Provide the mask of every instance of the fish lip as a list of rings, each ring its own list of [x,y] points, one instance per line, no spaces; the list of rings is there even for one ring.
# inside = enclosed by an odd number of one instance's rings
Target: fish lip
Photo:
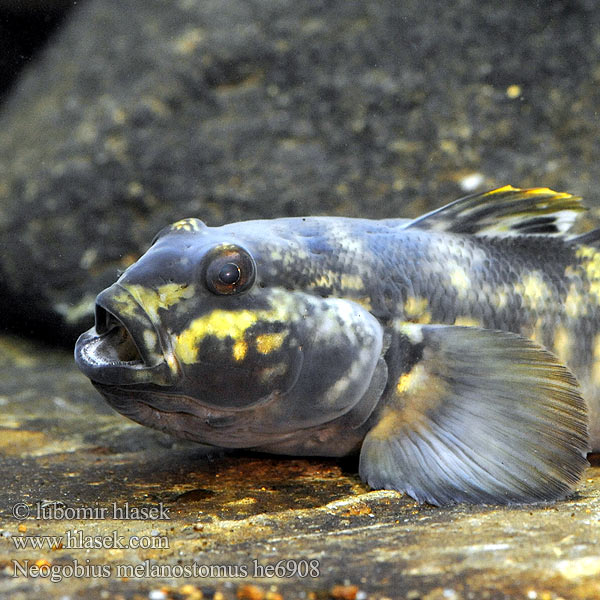
[[[94,326],[79,337],[75,346],[75,362],[82,372],[94,382],[107,385],[120,385],[129,386],[139,384],[173,385],[180,371],[178,364],[173,360],[169,366],[165,353],[166,343],[154,323],[135,299],[131,297],[137,307],[136,318],[129,318],[119,313],[118,307],[111,297],[108,289],[99,294],[96,300],[96,322]],[[157,337],[159,347],[156,352],[152,352],[139,333],[141,329],[153,331]],[[117,336],[128,337],[128,357],[119,356]],[[120,285],[120,291],[125,291]]]

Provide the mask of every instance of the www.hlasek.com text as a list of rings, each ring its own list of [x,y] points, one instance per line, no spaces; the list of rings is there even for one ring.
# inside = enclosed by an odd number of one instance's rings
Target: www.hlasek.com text
[[[167,536],[154,535],[144,536],[128,536],[120,535],[116,529],[108,535],[86,535],[83,530],[75,529],[66,531],[64,535],[58,535],[12,536],[11,539],[16,550],[21,550],[29,548],[39,550],[46,549],[50,550],[65,549],[169,549],[169,541]]]

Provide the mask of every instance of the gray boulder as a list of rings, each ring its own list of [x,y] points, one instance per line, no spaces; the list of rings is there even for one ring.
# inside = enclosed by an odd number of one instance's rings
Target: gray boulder
[[[522,1],[430,3],[415,0],[317,3],[306,0],[129,0],[92,0],[77,6],[42,58],[30,66],[0,115],[0,305],[1,325],[69,341],[90,324],[93,297],[145,249],[156,231],[172,220],[194,215],[213,225],[232,220],[313,213],[379,217],[415,215],[469,191],[503,184],[548,185],[594,198],[600,142],[598,53],[600,16],[592,0],[539,5]]]

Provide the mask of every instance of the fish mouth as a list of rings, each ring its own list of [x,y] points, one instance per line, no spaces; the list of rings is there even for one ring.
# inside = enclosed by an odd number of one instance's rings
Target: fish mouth
[[[131,305],[135,307],[130,316],[121,315],[107,290],[97,297],[95,309],[95,326],[80,336],[75,345],[75,361],[80,370],[95,383],[117,386],[143,384],[170,385],[174,383],[175,374],[165,358],[164,346],[159,333],[141,306],[131,297]],[[155,341],[155,348],[148,347],[146,331]]]

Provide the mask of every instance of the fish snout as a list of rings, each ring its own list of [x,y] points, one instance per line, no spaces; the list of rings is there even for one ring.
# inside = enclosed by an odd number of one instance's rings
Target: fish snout
[[[167,360],[158,332],[147,313],[127,291],[118,287],[112,286],[98,295],[95,308],[95,326],[80,336],[75,345],[75,360],[80,370],[94,382],[110,385],[129,385],[150,383],[164,386],[173,384],[178,370],[173,362]]]

